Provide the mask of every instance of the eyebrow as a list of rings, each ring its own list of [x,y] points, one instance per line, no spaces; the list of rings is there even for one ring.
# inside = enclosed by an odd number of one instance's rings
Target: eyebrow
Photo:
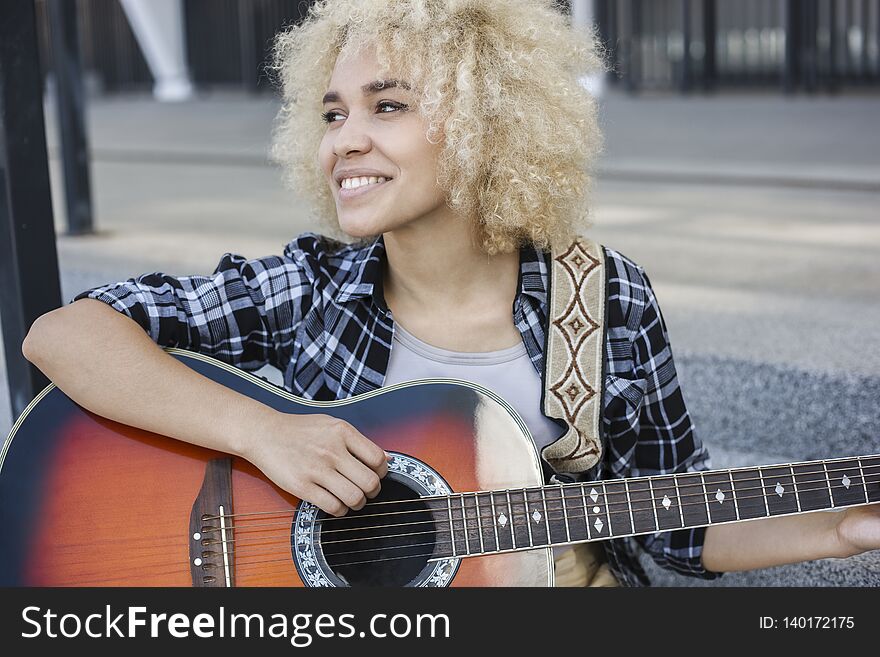
[[[395,79],[389,79],[387,80],[376,80],[361,86],[361,90],[364,96],[372,95],[386,89],[393,88],[401,88],[409,91],[411,88],[407,82]],[[322,104],[334,102],[339,102],[341,98],[338,92],[334,91],[328,91],[323,97]]]

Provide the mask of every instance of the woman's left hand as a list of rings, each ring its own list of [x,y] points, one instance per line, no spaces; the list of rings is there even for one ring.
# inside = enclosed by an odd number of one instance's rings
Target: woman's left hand
[[[840,514],[841,518],[836,528],[837,537],[843,552],[842,556],[851,556],[871,550],[880,549],[880,503],[850,508]]]

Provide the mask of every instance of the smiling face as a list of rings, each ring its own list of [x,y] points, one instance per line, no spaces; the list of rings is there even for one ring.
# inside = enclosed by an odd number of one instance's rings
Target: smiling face
[[[373,51],[366,49],[344,61],[340,58],[333,71],[324,100],[324,116],[327,126],[318,153],[319,162],[335,200],[340,228],[348,235],[359,238],[387,232],[418,221],[436,220],[449,212],[445,202],[445,193],[436,182],[437,158],[442,145],[429,143],[425,135],[427,126],[415,108],[415,96],[406,80],[394,80],[392,76],[380,77],[378,64]]]

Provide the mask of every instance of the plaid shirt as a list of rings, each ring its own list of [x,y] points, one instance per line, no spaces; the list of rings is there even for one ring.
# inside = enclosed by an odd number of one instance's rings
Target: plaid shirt
[[[212,276],[175,277],[157,272],[83,292],[75,298],[97,298],[138,322],[157,344],[201,352],[246,370],[256,370],[268,363],[282,370],[285,388],[306,399],[335,401],[382,387],[392,344],[393,322],[382,293],[384,243],[381,237],[366,246],[344,245],[313,233],[304,233],[285,247],[283,255],[251,260],[225,253]],[[665,327],[650,283],[642,268],[613,250],[606,249],[608,301],[603,431],[604,459],[585,476],[590,479],[655,475],[709,469],[708,455],[695,433],[680,390]],[[623,585],[645,585],[649,583],[634,554],[633,543],[639,544],[662,566],[685,574],[710,579],[719,576],[702,568],[701,557],[705,527],[603,541],[611,569]],[[526,246],[521,250],[519,284],[512,315],[538,375],[542,374],[548,304],[547,291],[549,255]]]

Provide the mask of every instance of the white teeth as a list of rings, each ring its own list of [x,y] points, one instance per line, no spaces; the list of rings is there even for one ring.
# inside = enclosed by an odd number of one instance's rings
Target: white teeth
[[[356,189],[362,186],[370,184],[381,183],[386,181],[386,177],[356,177],[343,179],[341,185],[342,189]]]

